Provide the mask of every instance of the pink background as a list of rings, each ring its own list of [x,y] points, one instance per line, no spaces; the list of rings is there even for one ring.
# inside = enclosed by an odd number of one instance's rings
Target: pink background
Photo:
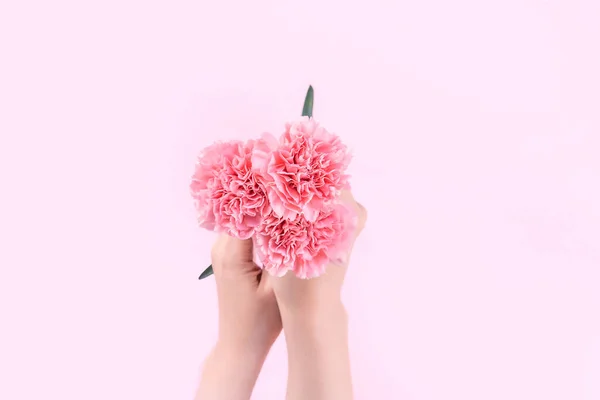
[[[560,0],[282,1],[4,1],[0,7],[0,325],[0,398],[8,400],[192,399],[199,368],[216,335],[214,282],[195,280],[208,261],[212,236],[197,229],[187,187],[197,150],[218,138],[252,137],[266,130],[278,131],[284,121],[298,116],[308,83],[316,89],[315,117],[354,147],[353,182],[356,197],[370,210],[369,224],[357,246],[345,292],[351,319],[352,353],[357,399],[472,400],[600,400],[600,3],[595,0]],[[268,360],[255,392],[255,399],[283,399],[287,358],[280,340]]]

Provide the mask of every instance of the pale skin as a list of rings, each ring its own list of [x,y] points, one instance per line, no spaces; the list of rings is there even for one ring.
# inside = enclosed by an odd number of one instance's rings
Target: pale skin
[[[248,400],[267,355],[283,328],[285,334],[288,357],[288,367],[287,400],[349,400],[353,398],[348,342],[348,329],[347,314],[341,299],[341,291],[348,264],[331,264],[324,275],[310,280],[300,280],[290,273],[281,278],[276,278],[260,270],[252,261],[252,240],[243,241],[224,235],[218,238],[213,248],[212,258],[217,288],[219,312],[219,335],[211,353],[205,361],[196,400]],[[358,237],[366,221],[367,211],[347,192],[343,192],[341,200],[357,211],[358,223],[354,238]]]

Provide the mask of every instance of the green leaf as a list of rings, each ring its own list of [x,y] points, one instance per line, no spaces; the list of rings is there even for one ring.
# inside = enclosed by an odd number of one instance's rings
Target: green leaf
[[[310,118],[312,118],[314,99],[314,91],[312,86],[309,86],[304,103],[303,109],[302,112],[302,116],[307,116]]]
[[[201,280],[213,274],[214,272],[211,264],[207,269],[204,270],[198,279]]]

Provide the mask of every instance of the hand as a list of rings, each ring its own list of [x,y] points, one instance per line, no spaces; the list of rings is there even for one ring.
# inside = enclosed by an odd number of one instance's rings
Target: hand
[[[273,278],[263,273],[252,260],[252,240],[239,240],[226,235],[220,235],[212,249],[212,262],[217,288],[219,315],[219,329],[218,342],[206,363],[197,398],[205,400],[236,400],[249,398],[261,368],[270,349],[282,329],[281,317],[272,287]]]
[[[282,325],[278,307],[272,287],[272,278],[267,274],[263,274],[261,269],[253,262],[252,240],[239,240],[226,235],[221,235],[217,240],[212,251],[212,260],[217,288],[219,313],[219,340],[230,345],[240,345],[261,350],[268,350],[280,333]]]
[[[306,280],[299,279],[290,272],[281,278],[275,278],[273,286],[281,313],[289,357],[287,400],[302,400],[306,399],[317,400],[348,400],[353,398],[348,343],[347,316],[341,300],[341,288],[346,274],[350,253],[343,264],[330,264],[323,275],[317,278]],[[358,217],[358,221],[354,236],[355,240],[366,223],[367,213],[364,207],[355,201],[350,192],[343,192],[342,201],[354,209]]]
[[[327,267],[325,274],[318,278],[305,280],[296,278],[292,273],[288,273],[284,277],[275,279],[273,283],[275,294],[282,314],[288,315],[292,314],[296,317],[313,318],[331,308],[341,306],[341,291],[347,269],[351,251],[351,247],[344,263],[333,263]],[[357,217],[357,223],[353,238],[352,245],[364,227],[367,219],[367,211],[360,203],[356,202],[349,190],[341,193],[341,201],[348,207],[354,210]]]

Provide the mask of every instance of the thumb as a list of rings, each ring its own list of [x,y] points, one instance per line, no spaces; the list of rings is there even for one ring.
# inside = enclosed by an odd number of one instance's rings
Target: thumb
[[[222,265],[234,265],[244,263],[252,262],[253,250],[253,243],[252,239],[248,239],[242,240],[222,233],[218,238],[213,247],[212,252],[213,263],[217,265],[217,269]]]
[[[353,210],[357,217],[355,231],[355,236],[359,235],[363,229],[366,223],[367,217],[367,210],[363,205],[356,201],[352,193],[347,190],[343,190],[340,196],[341,201]]]
[[[229,237],[229,242],[228,246],[225,251],[230,252],[232,257],[239,262],[252,262],[253,258],[253,241],[251,238],[247,239],[240,239],[232,237]]]

